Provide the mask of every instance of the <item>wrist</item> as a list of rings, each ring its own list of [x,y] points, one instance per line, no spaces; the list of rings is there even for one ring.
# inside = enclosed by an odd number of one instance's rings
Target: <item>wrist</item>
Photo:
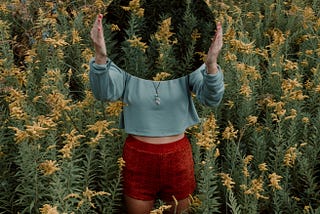
[[[95,58],[95,63],[98,64],[106,64],[107,62],[107,57],[105,54],[104,56],[100,55],[96,55]]]
[[[208,75],[209,74],[216,74],[217,73],[219,69],[218,70],[218,65],[215,61],[214,63],[206,64],[207,68]]]

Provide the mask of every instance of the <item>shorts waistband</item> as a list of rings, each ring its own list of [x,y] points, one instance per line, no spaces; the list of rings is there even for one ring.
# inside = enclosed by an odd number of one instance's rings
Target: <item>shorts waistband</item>
[[[142,141],[137,139],[130,135],[128,135],[126,139],[126,144],[135,148],[136,149],[152,153],[164,153],[171,152],[183,149],[188,147],[190,143],[189,140],[185,134],[184,137],[176,141],[170,143],[160,144],[153,144]]]

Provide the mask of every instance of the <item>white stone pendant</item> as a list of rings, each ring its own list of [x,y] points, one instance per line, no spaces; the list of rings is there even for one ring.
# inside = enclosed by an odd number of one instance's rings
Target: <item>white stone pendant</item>
[[[155,95],[155,103],[158,105],[160,105],[160,97],[157,95]]]

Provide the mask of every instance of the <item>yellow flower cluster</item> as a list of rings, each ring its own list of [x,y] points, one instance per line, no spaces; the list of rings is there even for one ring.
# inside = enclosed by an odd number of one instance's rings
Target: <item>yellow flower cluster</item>
[[[61,169],[57,166],[56,161],[48,160],[45,161],[39,165],[39,169],[43,172],[44,175],[50,175],[54,173],[59,170]]]
[[[166,72],[159,72],[161,73],[157,73],[155,77],[153,77],[153,80],[156,81],[161,81],[166,79],[171,76],[171,74]]]
[[[122,8],[126,11],[131,11],[136,15],[139,17],[143,17],[144,15],[144,9],[140,7],[140,0],[132,0],[129,2],[129,6],[123,6]]]
[[[41,214],[59,214],[58,209],[57,211],[57,206],[54,206],[54,207],[48,204],[44,204],[42,207],[42,208],[39,209]]]
[[[223,139],[231,141],[236,139],[237,138],[238,130],[235,129],[233,125],[229,120],[228,123],[229,124],[225,129],[222,134],[222,137]]]
[[[66,138],[64,142],[65,144],[62,149],[59,150],[59,152],[61,152],[63,156],[63,158],[68,158],[69,160],[72,156],[72,149],[76,148],[76,147],[80,146],[80,142],[79,140],[84,137],[86,136],[82,135],[77,135],[77,130],[73,129],[70,133],[66,134],[64,134],[61,136]]]
[[[210,115],[203,123],[201,132],[195,134],[195,135],[197,139],[197,145],[198,145],[207,149],[211,149],[216,147],[220,142],[218,140],[218,136],[217,136],[219,132],[217,131],[218,127],[216,123],[216,118],[215,120],[214,114],[210,114]]]
[[[149,47],[145,44],[147,43],[141,42],[142,37],[139,37],[133,36],[133,38],[131,39],[126,40],[129,42],[131,47],[136,47],[140,49],[141,51],[146,52],[146,49]]]
[[[241,185],[240,187],[244,190],[244,194],[253,195],[258,199],[268,199],[268,197],[261,194],[264,190],[263,186],[264,182],[262,177],[260,176],[259,178],[251,180],[251,184],[250,187],[248,187],[245,185]]]
[[[286,152],[284,157],[284,161],[283,161],[285,166],[292,167],[294,166],[292,165],[294,165],[298,155],[297,148],[295,145],[294,147],[292,147],[288,148]]]
[[[271,173],[273,174],[269,174],[269,177],[268,175],[270,182],[269,187],[270,185],[273,189],[274,190],[280,190],[283,188],[279,185],[280,179],[283,177],[278,175],[275,173]]]
[[[68,195],[63,199],[66,200],[70,198],[74,198],[79,199],[77,207],[78,209],[85,203],[89,203],[89,205],[93,208],[95,208],[95,206],[93,202],[92,203],[92,198],[96,196],[110,196],[111,194],[107,192],[101,191],[98,192],[91,190],[87,187],[86,187],[85,191],[83,191],[81,195],[79,194],[73,193]]]
[[[162,21],[161,25],[159,27],[158,31],[156,32],[154,36],[156,39],[156,40],[165,45],[168,45],[177,43],[177,41],[175,40],[171,41],[170,38],[170,37],[174,35],[174,33],[170,31],[171,25],[171,17],[168,18]]]
[[[223,184],[224,187],[225,185],[227,189],[230,190],[234,187],[235,183],[232,178],[231,178],[229,174],[223,173],[218,174],[221,176]]]

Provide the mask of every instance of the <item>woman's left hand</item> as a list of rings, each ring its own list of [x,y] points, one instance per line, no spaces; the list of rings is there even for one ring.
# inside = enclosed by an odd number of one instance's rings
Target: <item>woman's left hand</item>
[[[217,61],[218,57],[223,45],[223,38],[222,27],[220,22],[218,22],[217,25],[217,29],[214,37],[212,40],[209,50],[207,54],[207,58],[205,63],[207,67],[207,70],[209,74],[214,74],[218,72]]]

